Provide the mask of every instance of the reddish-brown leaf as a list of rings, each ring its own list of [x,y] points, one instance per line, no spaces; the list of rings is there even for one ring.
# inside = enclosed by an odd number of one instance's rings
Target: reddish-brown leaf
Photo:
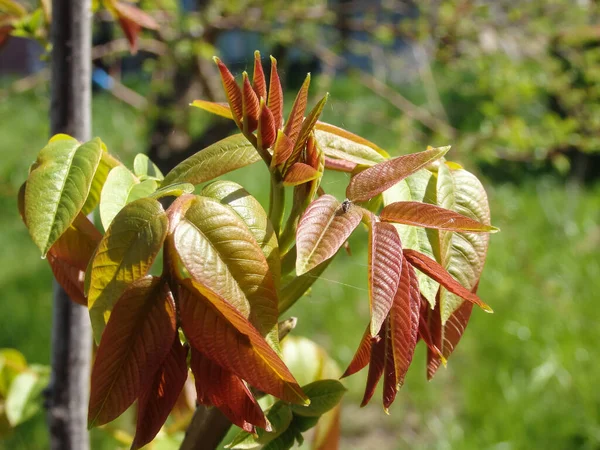
[[[261,56],[259,51],[255,51],[254,56],[253,84],[253,87],[258,98],[261,99],[267,100],[267,92],[266,81],[261,61]]]
[[[96,248],[102,237],[101,233],[97,229],[85,215],[79,214],[71,225],[55,243],[51,248],[49,252],[55,257],[80,270],[85,272],[92,256]]]
[[[422,339],[428,348],[428,350],[441,357],[441,352],[438,347],[434,344],[433,339],[428,327],[429,320],[430,310],[428,301],[421,296],[419,316],[418,333],[418,339]]]
[[[385,333],[387,330],[387,321],[382,327],[378,336],[380,338],[372,340],[371,356],[365,391],[361,405],[362,408],[367,405],[374,393],[377,385],[384,371],[386,355],[386,338]]]
[[[315,139],[312,133],[307,141],[306,148],[306,163],[315,169],[319,171],[319,166],[322,164],[321,159],[322,153],[318,147]]]
[[[182,328],[193,347],[215,362],[264,392],[290,402],[304,404],[308,400],[285,365],[252,324],[224,299],[200,285],[196,284],[190,279],[181,280],[179,302]]]
[[[346,190],[346,194],[349,199],[356,202],[366,201],[378,194],[386,190],[401,180],[424,167],[430,163],[442,157],[449,150],[449,146],[401,156],[379,163],[374,166],[368,168],[354,176],[351,180]]]
[[[219,58],[215,57],[214,60],[217,65],[220,72],[222,82],[229,105],[233,114],[234,119],[239,126],[242,121],[243,115],[242,94],[241,90],[236,82],[234,77],[223,62]]]
[[[486,304],[475,294],[462,286],[438,263],[434,260],[423,254],[414,250],[406,249],[404,255],[412,266],[424,273],[439,283],[451,292],[466,300],[467,300],[479,306],[486,312],[493,312],[491,308]]]
[[[370,326],[368,326],[365,331],[362,338],[358,348],[353,358],[348,367],[344,373],[341,378],[349,376],[361,370],[369,363],[371,356],[371,348],[373,339],[370,332]]]
[[[439,296],[439,290],[438,292],[435,309],[428,311],[427,322],[427,326],[431,339],[432,348],[428,348],[427,355],[427,379],[431,380],[438,368],[442,360],[440,353],[437,349],[441,349],[442,345],[442,331]]]
[[[247,132],[252,132],[256,129],[260,112],[260,104],[259,99],[251,85],[246,72],[243,73],[242,96],[243,124]]]
[[[416,280],[416,276],[405,258],[402,258],[402,275],[389,316],[389,324],[386,364],[384,376],[384,408],[388,408],[394,400],[398,389],[404,382],[405,376],[412,360],[417,339],[417,327],[419,314],[418,303],[415,307],[411,285],[415,286],[412,279]]]
[[[297,162],[291,166],[285,175],[283,182],[284,186],[295,186],[301,184],[306,183],[319,177],[320,173],[315,169],[309,165],[303,163]]]
[[[495,232],[499,230],[492,226],[486,225],[456,212],[434,205],[426,203],[409,201],[402,201],[389,204],[380,212],[380,219],[383,221],[444,230],[460,232]]]
[[[188,377],[187,358],[188,349],[181,344],[176,335],[170,351],[155,374],[151,382],[143,386],[138,402],[138,412],[135,437],[131,449],[135,450],[142,447],[152,441],[163,425],[176,403]]]
[[[258,144],[261,148],[266,149],[271,147],[275,142],[277,136],[277,132],[273,116],[271,112],[265,103],[265,99],[261,98],[260,103],[260,111],[257,134]]]
[[[104,424],[113,420],[125,411],[139,395],[146,383],[150,383],[154,374],[169,352],[176,335],[175,307],[172,295],[163,281],[155,277],[147,276],[133,283],[116,303],[101,339],[92,371],[88,421],[90,427]]]
[[[57,282],[61,285],[72,301],[86,307],[88,303],[84,293],[84,286],[85,272],[71,265],[67,262],[58,258],[50,251],[47,255],[47,259]]]
[[[268,101],[267,105],[270,111],[272,112],[276,129],[280,129],[283,123],[283,92],[277,69],[277,62],[275,58],[271,56],[271,67],[269,88]]]
[[[357,164],[352,162],[341,159],[335,159],[325,156],[325,166],[327,169],[342,172],[351,173],[356,169]]]
[[[133,5],[124,2],[116,1],[112,3],[112,6],[122,28],[130,45],[130,50],[133,55],[137,52],[137,38],[142,28],[152,29],[153,30],[158,29],[159,25],[154,18]]]
[[[212,405],[220,409],[231,422],[250,433],[254,433],[254,425],[264,429],[270,428],[263,412],[254,397],[240,378],[217,364],[195,349],[192,349],[190,364],[195,380],[198,402],[208,406]]]
[[[371,318],[371,335],[376,337],[391,308],[400,281],[402,269],[402,246],[396,228],[391,224],[380,222],[372,222],[369,238],[369,252],[368,277]]]
[[[348,209],[343,208],[341,203],[330,195],[322,195],[308,206],[299,222],[296,235],[297,255],[296,268],[297,276],[305,273],[333,256],[348,238],[352,232],[358,225],[362,218],[362,209],[350,204]]]
[[[272,167],[280,166],[286,162],[291,153],[293,149],[293,143],[285,134],[282,130],[278,130],[273,152],[273,156],[271,166]]]
[[[309,137],[313,131],[314,126],[318,120],[328,98],[328,94],[326,94],[311,111],[303,122],[297,139],[294,145],[293,151],[286,163],[286,168],[300,160],[302,151],[304,148]]]
[[[308,90],[310,83],[310,75],[309,73],[300,89],[294,102],[287,121],[284,128],[284,133],[287,135],[291,142],[295,144],[299,136],[303,121],[305,109],[307,104]]]

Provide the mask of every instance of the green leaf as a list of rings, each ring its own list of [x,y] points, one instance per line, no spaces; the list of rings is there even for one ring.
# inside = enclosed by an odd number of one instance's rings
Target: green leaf
[[[309,406],[291,405],[292,411],[296,414],[309,417],[319,417],[335,407],[340,401],[347,389],[339,381],[331,379],[319,380],[302,387],[304,392],[309,398],[311,402]]]
[[[216,115],[230,119],[234,119],[230,108],[227,103],[219,103],[202,100],[194,100],[190,105],[199,108]]]
[[[380,155],[382,156],[384,160],[389,158],[389,154],[384,150],[372,142],[349,131],[331,124],[318,121],[314,127],[318,130],[324,131],[349,140],[350,141],[357,144],[368,147],[376,151]]]
[[[9,387],[16,376],[27,368],[27,363],[23,354],[16,349],[6,348],[2,348],[0,351],[0,398],[5,398],[7,394]]]
[[[178,255],[186,269],[194,280],[227,300],[265,336],[274,348],[278,348],[277,330],[278,308],[278,297],[273,277],[263,251],[245,222],[236,211],[212,198],[197,196],[192,198],[189,206],[179,221],[171,238]]]
[[[5,405],[7,418],[10,424],[14,427],[24,422],[36,414],[41,408],[43,400],[42,392],[47,386],[50,374],[49,368],[41,366],[32,366],[31,368],[21,373],[14,379],[9,388]]]
[[[119,166],[120,162],[107,153],[106,147],[103,143],[102,146],[103,150],[101,159],[93,179],[88,197],[82,209],[82,214],[86,215],[93,211],[99,204],[102,189],[110,171],[115,167]]]
[[[88,296],[88,304],[95,340],[99,342],[104,328],[114,304],[130,284],[146,275],[164,242],[167,233],[168,223],[167,216],[161,205],[156,199],[142,198],[126,205],[116,216],[100,242],[86,274],[85,290]]]
[[[474,288],[479,280],[485,262],[490,235],[478,233],[452,233],[447,260],[446,269],[461,285],[470,290]],[[455,188],[453,209],[460,214],[487,225],[490,225],[490,212],[486,193],[480,181],[474,175],[463,169],[451,171]],[[442,288],[440,292],[440,310],[443,327],[454,312],[460,307],[463,302],[462,298]]]
[[[219,176],[242,167],[255,163],[261,158],[251,143],[240,133],[226,138],[211,145],[182,162],[166,175],[163,185],[185,182],[196,185],[213,179]]]
[[[361,221],[362,215],[361,209],[352,205],[348,210],[344,211],[340,202],[330,195],[323,195],[310,204],[299,222],[297,232],[297,252],[296,271],[297,275],[302,275],[333,256],[348,238]]]
[[[155,180],[148,179],[140,183],[134,175],[125,166],[117,166],[110,172],[102,189],[100,204],[100,215],[102,224],[107,230],[114,218],[125,205],[133,201],[150,195],[156,190],[157,184]]]
[[[322,123],[317,123],[316,128],[314,132],[317,143],[322,148],[325,155],[331,158],[340,159],[367,166],[373,166],[381,162],[386,161],[384,157],[372,148],[363,143],[352,140],[343,134],[336,134],[332,133],[330,128],[323,129]]]
[[[219,202],[232,208],[235,213],[244,221],[258,244],[261,248],[269,266],[274,281],[277,287],[279,285],[281,273],[280,260],[278,241],[267,215],[259,201],[252,196],[240,185],[229,181],[222,180],[211,183],[201,191],[201,195],[219,200]]]
[[[435,179],[428,170],[420,170],[382,193],[385,206],[398,201],[428,201],[430,189],[428,186],[435,185]],[[409,248],[420,252],[434,259],[433,249],[426,230],[422,228],[399,224],[394,224],[400,236],[403,248]],[[417,277],[421,292],[428,301],[432,308],[436,305],[436,295],[439,288],[439,284],[421,272],[417,272]]]
[[[136,155],[133,163],[134,173],[142,181],[146,179],[152,179],[156,181],[161,181],[165,178],[162,173],[158,167],[149,159],[147,155],[141,153]]]
[[[32,238],[44,256],[55,242],[69,226],[83,207],[86,200],[102,155],[102,143],[98,138],[81,145],[76,139],[63,135],[57,135],[50,140],[47,146],[41,150],[36,161],[33,165],[27,183],[25,197],[25,218]]]
[[[294,445],[298,432],[298,431],[290,427],[281,435],[264,446],[262,450],[287,450],[291,449]]]
[[[161,187],[148,196],[152,198],[158,199],[171,196],[178,197],[182,195],[187,194],[193,193],[195,189],[193,185],[189,183],[177,183],[167,186]]]
[[[386,190],[401,180],[440,158],[447,153],[450,147],[440,147],[398,157],[377,164],[353,176],[346,190],[346,194],[349,199],[356,202],[365,201]]]

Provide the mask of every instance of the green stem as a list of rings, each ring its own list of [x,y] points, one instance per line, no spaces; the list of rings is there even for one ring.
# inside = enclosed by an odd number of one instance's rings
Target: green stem
[[[259,145],[257,137],[252,133],[242,129],[243,134],[248,140],[255,148],[267,166],[267,168],[270,168],[271,162],[272,157],[270,153],[260,145]]]
[[[272,172],[271,177],[270,203],[269,210],[269,217],[276,235],[279,238],[285,207],[285,190],[280,175]]]

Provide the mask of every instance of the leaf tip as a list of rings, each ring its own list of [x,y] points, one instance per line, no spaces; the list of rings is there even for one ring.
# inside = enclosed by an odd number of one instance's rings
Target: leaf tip
[[[493,309],[488,305],[484,303],[481,305],[481,309],[482,309],[486,312],[492,314],[494,313]]]
[[[501,231],[500,228],[492,226],[490,226],[489,234],[490,233],[496,233]]]

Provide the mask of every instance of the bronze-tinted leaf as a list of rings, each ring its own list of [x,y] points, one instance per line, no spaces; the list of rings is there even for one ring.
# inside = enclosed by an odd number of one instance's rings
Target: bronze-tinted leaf
[[[431,347],[428,346],[427,355],[427,365],[426,369],[427,373],[427,379],[431,380],[438,368],[441,362],[441,353],[437,350],[442,348],[442,329],[440,312],[439,299],[437,300],[436,307],[432,310],[428,310],[427,315],[427,327],[431,342]]]
[[[246,72],[243,72],[242,90],[243,120],[244,128],[246,132],[252,132],[256,129],[260,112],[260,103],[256,93],[251,85]]]
[[[116,13],[122,29],[130,45],[130,50],[132,54],[137,53],[137,38],[142,28],[153,29],[151,30],[158,29],[158,24],[153,17],[147,14],[140,9],[128,3],[116,1],[111,5]]]
[[[175,305],[171,294],[164,282],[158,278],[148,276],[137,281],[126,291],[116,304],[101,339],[92,371],[88,421],[90,427],[104,424],[113,420],[125,411],[139,395],[146,384],[152,382],[153,376],[169,352],[176,335]]]
[[[370,332],[370,326],[368,326],[364,333],[358,348],[353,358],[348,367],[344,373],[341,378],[343,378],[352,375],[366,367],[370,360],[371,356],[372,341],[373,339]]]
[[[100,341],[101,335],[113,305],[130,284],[146,275],[163,245],[167,232],[168,223],[165,211],[157,200],[150,198],[142,198],[126,205],[112,222],[99,244],[87,270],[85,287],[88,298],[88,305],[96,342]]]
[[[277,129],[281,128],[283,121],[283,92],[277,69],[277,62],[275,58],[271,56],[271,67],[269,88],[268,101],[267,105],[273,116],[275,125]]]
[[[369,237],[369,258],[368,277],[371,318],[371,336],[377,335],[391,308],[396,294],[401,277],[403,259],[401,242],[395,227],[391,224],[380,222],[372,222]]]
[[[301,275],[315,267],[324,261],[332,257],[348,238],[361,221],[362,215],[361,209],[352,205],[344,212],[341,204],[332,195],[323,195],[309,205],[299,222],[297,232],[297,254],[296,269],[297,275]]]
[[[164,424],[176,403],[188,377],[187,359],[188,349],[181,344],[177,335],[176,335],[172,345],[170,351],[156,372],[152,380],[143,387],[138,402],[138,411],[135,437],[131,449],[136,450],[151,442]]]
[[[398,157],[378,164],[368,168],[354,176],[351,181],[346,190],[346,194],[349,199],[356,202],[365,201],[386,190],[398,182],[432,162],[440,158],[448,151],[450,147],[441,147]]]
[[[207,289],[195,283],[190,279],[181,281],[179,301],[182,328],[192,346],[219,365],[245,380],[251,385],[265,392],[287,401],[302,404],[307,402],[307,398],[283,362],[251,323],[226,301]]]
[[[455,212],[438,206],[420,202],[404,201],[388,204],[381,212],[380,217],[382,221],[391,222],[436,229],[463,232],[495,232],[499,230],[492,226],[487,225]]]
[[[267,336],[272,345],[277,348],[278,295],[270,268],[262,249],[245,221],[230,207],[213,198],[196,196],[188,206],[170,238],[184,266],[193,279],[224,298],[257,328],[262,336]]]
[[[348,161],[341,159],[335,159],[325,156],[325,167],[330,170],[349,173],[352,173],[355,169],[357,165],[356,163]]]
[[[267,100],[267,92],[266,81],[261,61],[261,56],[259,51],[255,51],[254,56],[253,84],[253,87],[258,98],[261,99]]]
[[[386,355],[386,337],[388,322],[386,321],[381,328],[377,339],[372,340],[371,356],[365,391],[361,405],[362,408],[367,405],[374,393],[377,385],[384,371]]]
[[[277,133],[277,137],[275,142],[271,167],[279,166],[285,163],[289,157],[293,149],[293,143],[281,129]]]
[[[194,376],[197,394],[199,403],[209,406],[212,405],[216,407],[235,425],[250,433],[254,432],[254,426],[264,428],[270,428],[263,412],[254,397],[240,378],[217,364],[195,349],[192,349],[190,364]]]
[[[294,186],[306,183],[319,177],[320,173],[315,169],[309,165],[303,163],[297,162],[290,167],[285,176],[283,182],[284,186]]]
[[[261,99],[260,104],[260,111],[257,135],[258,143],[259,147],[265,149],[270,148],[275,142],[277,136],[277,132],[274,119],[272,113],[266,105],[264,99]]]
[[[327,93],[314,107],[303,122],[298,136],[295,142],[293,151],[286,163],[286,168],[289,167],[301,159],[301,154],[306,144],[309,137],[312,133],[315,125],[322,112],[329,95]]]
[[[349,131],[331,124],[319,121],[318,121],[315,126],[316,129],[330,133],[346,139],[350,141],[364,146],[369,147],[374,150],[378,153],[385,158],[389,157],[388,153],[375,144],[362,137],[355,134]]]
[[[287,121],[284,128],[284,132],[294,145],[299,136],[303,121],[305,109],[307,104],[308,90],[310,83],[310,75],[309,73],[300,89],[294,102]]]
[[[87,299],[84,295],[84,284],[85,272],[63,260],[60,259],[53,254],[51,250],[48,252],[47,259],[56,280],[63,288],[71,300],[83,306],[87,306]]]
[[[416,268],[429,276],[439,283],[451,292],[466,300],[478,305],[486,312],[493,312],[491,308],[486,304],[475,294],[462,286],[438,263],[432,259],[414,250],[406,249],[403,253],[412,266]]]
[[[242,93],[234,77],[226,66],[219,58],[215,57],[214,60],[217,65],[220,72],[223,87],[235,121],[240,125],[242,121],[243,115]]]

